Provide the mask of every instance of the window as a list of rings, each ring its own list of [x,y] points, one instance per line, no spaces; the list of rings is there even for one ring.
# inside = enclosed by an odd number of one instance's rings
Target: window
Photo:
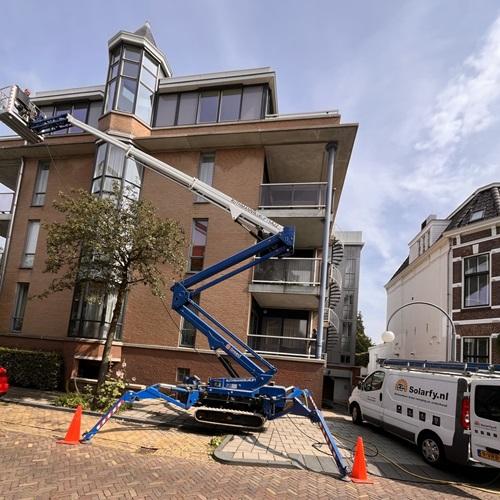
[[[241,113],[240,120],[253,120],[261,118],[262,110],[263,86],[250,86],[244,88],[243,92],[241,108]]]
[[[41,112],[48,118],[60,114],[69,113],[82,122],[87,123],[93,126],[97,126],[98,120],[102,113],[103,101],[94,101],[90,102],[84,101],[83,102],[71,103],[58,103],[55,105],[48,105],[40,107]],[[79,128],[74,126],[51,133],[57,135],[61,135],[75,133],[82,133],[83,131]]]
[[[219,97],[219,91],[206,91],[200,93],[199,101],[198,118],[198,123],[210,123],[217,122],[218,115]]]
[[[378,370],[364,380],[363,385],[363,391],[371,391],[380,390],[383,384],[385,373]]]
[[[176,381],[180,383],[184,383],[186,378],[188,378],[190,375],[190,369],[188,368],[177,368],[176,371]]]
[[[354,309],[353,308],[354,296],[353,292],[345,292],[344,297],[342,313],[342,319],[345,320],[349,320],[353,318]]]
[[[474,404],[475,412],[478,417],[497,422],[500,422],[500,387],[491,385],[476,385]]]
[[[35,187],[32,200],[32,206],[43,206],[45,203],[45,199],[48,179],[49,167],[49,161],[40,161],[38,165],[37,176],[36,175]]]
[[[216,154],[212,153],[201,154],[198,173],[198,178],[205,183],[212,186],[213,181],[213,177],[215,162],[215,155]],[[206,202],[206,200],[201,196],[195,194],[195,202]]]
[[[469,220],[469,222],[472,222],[477,221],[483,219],[484,215],[484,210],[476,210],[471,213]]]
[[[343,353],[340,357],[340,362],[343,363],[350,364],[350,355],[343,355]]]
[[[351,289],[355,288],[356,266],[356,259],[347,259],[345,267],[343,283],[343,287],[346,289]]]
[[[489,254],[484,254],[464,259],[464,307],[469,307],[484,306],[489,304]]]
[[[129,158],[125,158],[124,151],[112,145],[100,144],[97,150],[93,181],[91,191],[95,194],[102,196],[110,196],[113,192],[115,185],[119,187],[124,197],[128,199],[137,199],[139,198],[142,181],[143,168],[140,164]]]
[[[479,363],[489,363],[489,351],[490,339],[485,337],[462,337],[462,362]]]
[[[193,219],[191,252],[190,259],[190,271],[195,272],[203,269],[208,227],[208,219]]]
[[[156,90],[159,65],[143,50],[129,45],[125,45],[116,49],[111,53],[107,87],[105,110],[107,112],[113,109],[128,113],[134,113],[146,123],[150,125],[153,106],[154,95]]]
[[[221,99],[220,112],[220,122],[229,121],[237,121],[240,115],[241,99],[241,89],[231,89],[222,91]]]
[[[15,304],[13,316],[12,321],[12,331],[18,332],[22,330],[23,321],[28,297],[29,283],[17,283],[16,292]]]
[[[179,125],[194,124],[196,121],[196,117],[198,101],[198,93],[194,92],[184,93],[180,95],[179,109],[178,114],[177,124]]]
[[[157,106],[157,110],[155,126],[158,127],[171,126],[175,124],[176,113],[178,97],[178,94],[165,94],[159,96]]]
[[[217,90],[204,90],[170,94],[163,94],[158,97],[155,123],[156,127],[202,123],[228,122],[232,121],[261,119],[263,115],[263,98],[265,86],[260,85]]]
[[[21,267],[26,268],[32,268],[33,266],[35,254],[40,225],[40,221],[28,221],[27,232],[25,247],[21,264]]]
[[[91,291],[88,284],[84,284],[76,287],[72,307],[69,331],[69,336],[74,337],[98,339],[106,339],[116,302],[116,294],[109,294],[102,296],[96,296],[96,293]],[[115,337],[115,341],[121,339],[121,334],[124,310],[124,304],[118,322]]]
[[[196,329],[194,325],[187,320],[183,319],[182,326],[180,334],[180,347],[195,347],[196,333]],[[200,295],[198,295],[193,298],[193,301],[198,305],[200,301]],[[191,305],[187,307],[197,315],[197,310]]]

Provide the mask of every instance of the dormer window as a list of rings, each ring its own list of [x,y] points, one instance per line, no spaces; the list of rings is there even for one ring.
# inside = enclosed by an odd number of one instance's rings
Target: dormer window
[[[480,220],[484,218],[484,209],[480,209],[482,210],[477,210],[472,212],[469,219],[469,222],[474,222]]]
[[[159,64],[142,48],[131,45],[121,45],[113,50],[110,55],[110,64],[108,77],[105,112],[113,110],[135,114],[149,125],[151,120],[154,96],[157,85]]]

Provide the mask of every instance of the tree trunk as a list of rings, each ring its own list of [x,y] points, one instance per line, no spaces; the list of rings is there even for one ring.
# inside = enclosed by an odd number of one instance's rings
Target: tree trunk
[[[113,313],[112,318],[104,346],[101,364],[99,370],[97,385],[95,389],[94,396],[92,403],[92,408],[96,409],[99,391],[106,378],[109,368],[112,345],[115,335],[117,324],[119,319],[126,290],[126,284],[121,284],[118,290],[117,298]]]

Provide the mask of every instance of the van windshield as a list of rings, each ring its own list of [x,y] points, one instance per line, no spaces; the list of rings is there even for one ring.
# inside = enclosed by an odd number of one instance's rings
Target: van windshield
[[[477,385],[475,393],[475,398],[474,402],[475,408],[475,414],[479,417],[498,422],[500,422],[500,386],[482,385]]]

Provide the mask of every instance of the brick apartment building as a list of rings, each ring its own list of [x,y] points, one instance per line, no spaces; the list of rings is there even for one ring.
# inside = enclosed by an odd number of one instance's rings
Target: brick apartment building
[[[307,386],[320,395],[325,361],[315,354],[315,330],[325,327],[318,315],[320,297],[327,297],[334,273],[322,280],[321,268],[323,243],[332,241],[331,227],[324,226],[327,190],[335,191],[332,215],[336,213],[358,125],[342,123],[337,111],[279,115],[275,74],[269,67],[174,78],[164,55],[157,46],[147,23],[134,32],[121,31],[109,40],[109,69],[103,85],[34,93],[34,101],[47,116],[68,112],[82,120],[131,143],[188,174],[197,177],[281,223],[296,226],[296,252],[294,257],[271,261],[253,271],[244,272],[201,295],[201,305],[278,367],[277,383]],[[94,377],[102,351],[103,338],[109,324],[114,297],[105,297],[100,304],[87,301],[84,289],[57,293],[42,301],[28,299],[46,288],[51,278],[44,273],[46,235],[41,225],[57,218],[52,202],[58,192],[80,187],[101,195],[117,181],[137,195],[153,202],[161,216],[175,219],[182,223],[190,243],[185,253],[190,273],[221,260],[252,244],[254,239],[221,210],[126,158],[114,147],[96,142],[95,138],[74,128],[53,134],[40,145],[29,145],[15,136],[0,139],[0,181],[6,188],[0,196],[0,246],[2,250],[0,293],[0,345],[63,352],[67,377]],[[174,382],[189,373],[205,378],[224,374],[205,338],[173,313],[168,315],[159,299],[142,286],[129,292],[111,356],[117,362],[126,361],[126,377],[139,383]],[[336,144],[333,183],[328,184],[327,144]]]
[[[428,217],[410,243],[409,256],[386,285],[388,301],[387,306],[388,318],[401,306],[412,301],[428,301],[444,309],[452,318],[456,331],[456,361],[472,362],[500,363],[500,183],[494,183],[478,189],[445,219],[438,219],[434,216]],[[392,350],[388,355],[386,344],[382,357],[393,355],[405,358],[440,360],[452,358],[452,332],[450,323],[444,314],[427,306],[416,305],[407,307],[396,313],[389,326],[396,336]],[[371,349],[370,356],[376,356],[377,347]]]

